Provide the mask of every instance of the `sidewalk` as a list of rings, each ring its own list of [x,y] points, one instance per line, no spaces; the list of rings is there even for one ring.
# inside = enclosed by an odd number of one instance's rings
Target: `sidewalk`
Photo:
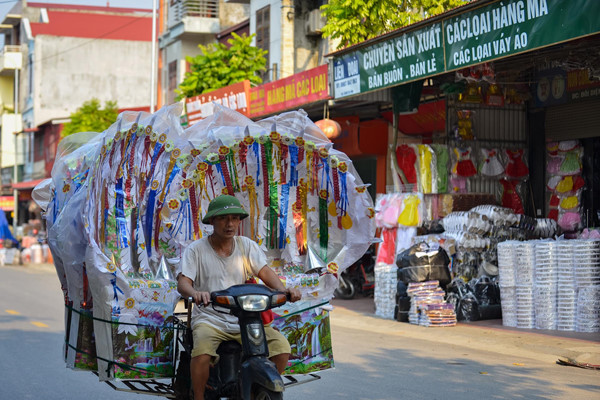
[[[560,358],[568,358],[577,362],[600,365],[600,333],[586,333],[549,330],[523,329],[504,327],[501,320],[489,320],[465,323],[460,321],[455,327],[439,328],[430,328],[384,319],[374,315],[375,308],[372,298],[359,298],[352,300],[345,300],[333,299],[332,304],[334,308],[331,319],[331,324],[365,331],[378,332],[417,339],[433,341],[450,345],[460,345],[484,351],[489,351],[514,356],[518,359],[528,358],[550,363],[554,363]]]

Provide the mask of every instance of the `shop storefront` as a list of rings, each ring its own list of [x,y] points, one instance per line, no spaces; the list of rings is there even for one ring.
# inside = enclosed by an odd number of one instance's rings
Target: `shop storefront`
[[[508,325],[569,330],[600,330],[600,321],[572,308],[577,300],[583,305],[600,292],[599,270],[600,242],[579,242],[586,265],[576,266],[574,247],[559,259],[558,252],[530,240],[565,235],[573,238],[600,237],[592,228],[599,226],[596,176],[600,166],[598,155],[600,131],[600,69],[600,3],[593,1],[540,0],[524,1],[488,1],[481,0],[331,55],[335,102],[377,91],[390,91],[396,111],[387,118],[399,128],[389,139],[391,176],[397,193],[379,197],[379,224],[393,242],[379,259],[381,265],[392,265],[403,249],[423,240],[436,248],[440,246],[452,257],[452,275],[473,283],[470,288],[443,282],[448,296],[456,304],[456,312],[465,319],[483,318],[482,313],[474,313],[472,303],[498,308],[501,294]],[[444,103],[445,117],[443,130],[431,127],[415,131],[413,119],[402,116],[427,114],[421,109]],[[514,280],[503,281],[505,290],[492,297],[476,294],[498,285],[498,267]],[[407,92],[422,85],[419,109],[409,104]],[[389,317],[398,317],[398,307],[385,306]],[[580,274],[581,279],[569,286],[563,280]],[[553,303],[554,316],[546,318],[550,311],[542,306]],[[407,229],[414,229],[418,238],[407,239]],[[511,247],[496,247],[502,243],[530,243]],[[419,218],[406,218],[413,207]],[[553,293],[552,297],[535,296],[535,292]],[[465,299],[465,292],[473,293],[475,301]],[[551,279],[543,280],[544,273],[554,274]],[[535,255],[548,263],[535,263]],[[492,317],[494,308],[484,308]],[[534,309],[539,308],[537,325]],[[534,277],[539,268],[540,280]]]

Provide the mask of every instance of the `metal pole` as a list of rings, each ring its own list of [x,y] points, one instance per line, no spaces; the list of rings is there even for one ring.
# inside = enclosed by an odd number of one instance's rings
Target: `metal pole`
[[[15,69],[14,94],[14,104],[15,122],[19,111],[19,69]],[[15,188],[13,188],[14,203],[13,230],[13,234],[16,238],[17,233],[18,217],[18,190]],[[14,132],[14,155],[13,178],[13,185],[17,183],[18,179],[17,166],[17,146],[18,142],[19,132]]]
[[[153,0],[152,21],[152,42],[151,78],[150,111],[152,113],[154,113],[156,104],[156,81],[157,77],[156,66],[156,36],[157,22],[156,18],[157,12],[156,13],[157,5],[157,0]]]

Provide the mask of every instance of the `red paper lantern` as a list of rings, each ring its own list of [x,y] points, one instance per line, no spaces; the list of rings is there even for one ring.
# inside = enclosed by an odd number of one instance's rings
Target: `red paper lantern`
[[[337,138],[341,133],[341,127],[339,123],[333,120],[329,119],[325,119],[317,121],[316,124],[330,140]]]

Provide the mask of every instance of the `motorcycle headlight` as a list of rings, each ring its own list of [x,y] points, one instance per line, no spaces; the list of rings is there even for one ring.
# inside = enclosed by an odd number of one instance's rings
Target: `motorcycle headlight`
[[[269,304],[269,297],[265,295],[246,295],[242,296],[239,296],[238,299],[240,306],[244,311],[256,311],[254,312],[264,311],[268,308]]]

